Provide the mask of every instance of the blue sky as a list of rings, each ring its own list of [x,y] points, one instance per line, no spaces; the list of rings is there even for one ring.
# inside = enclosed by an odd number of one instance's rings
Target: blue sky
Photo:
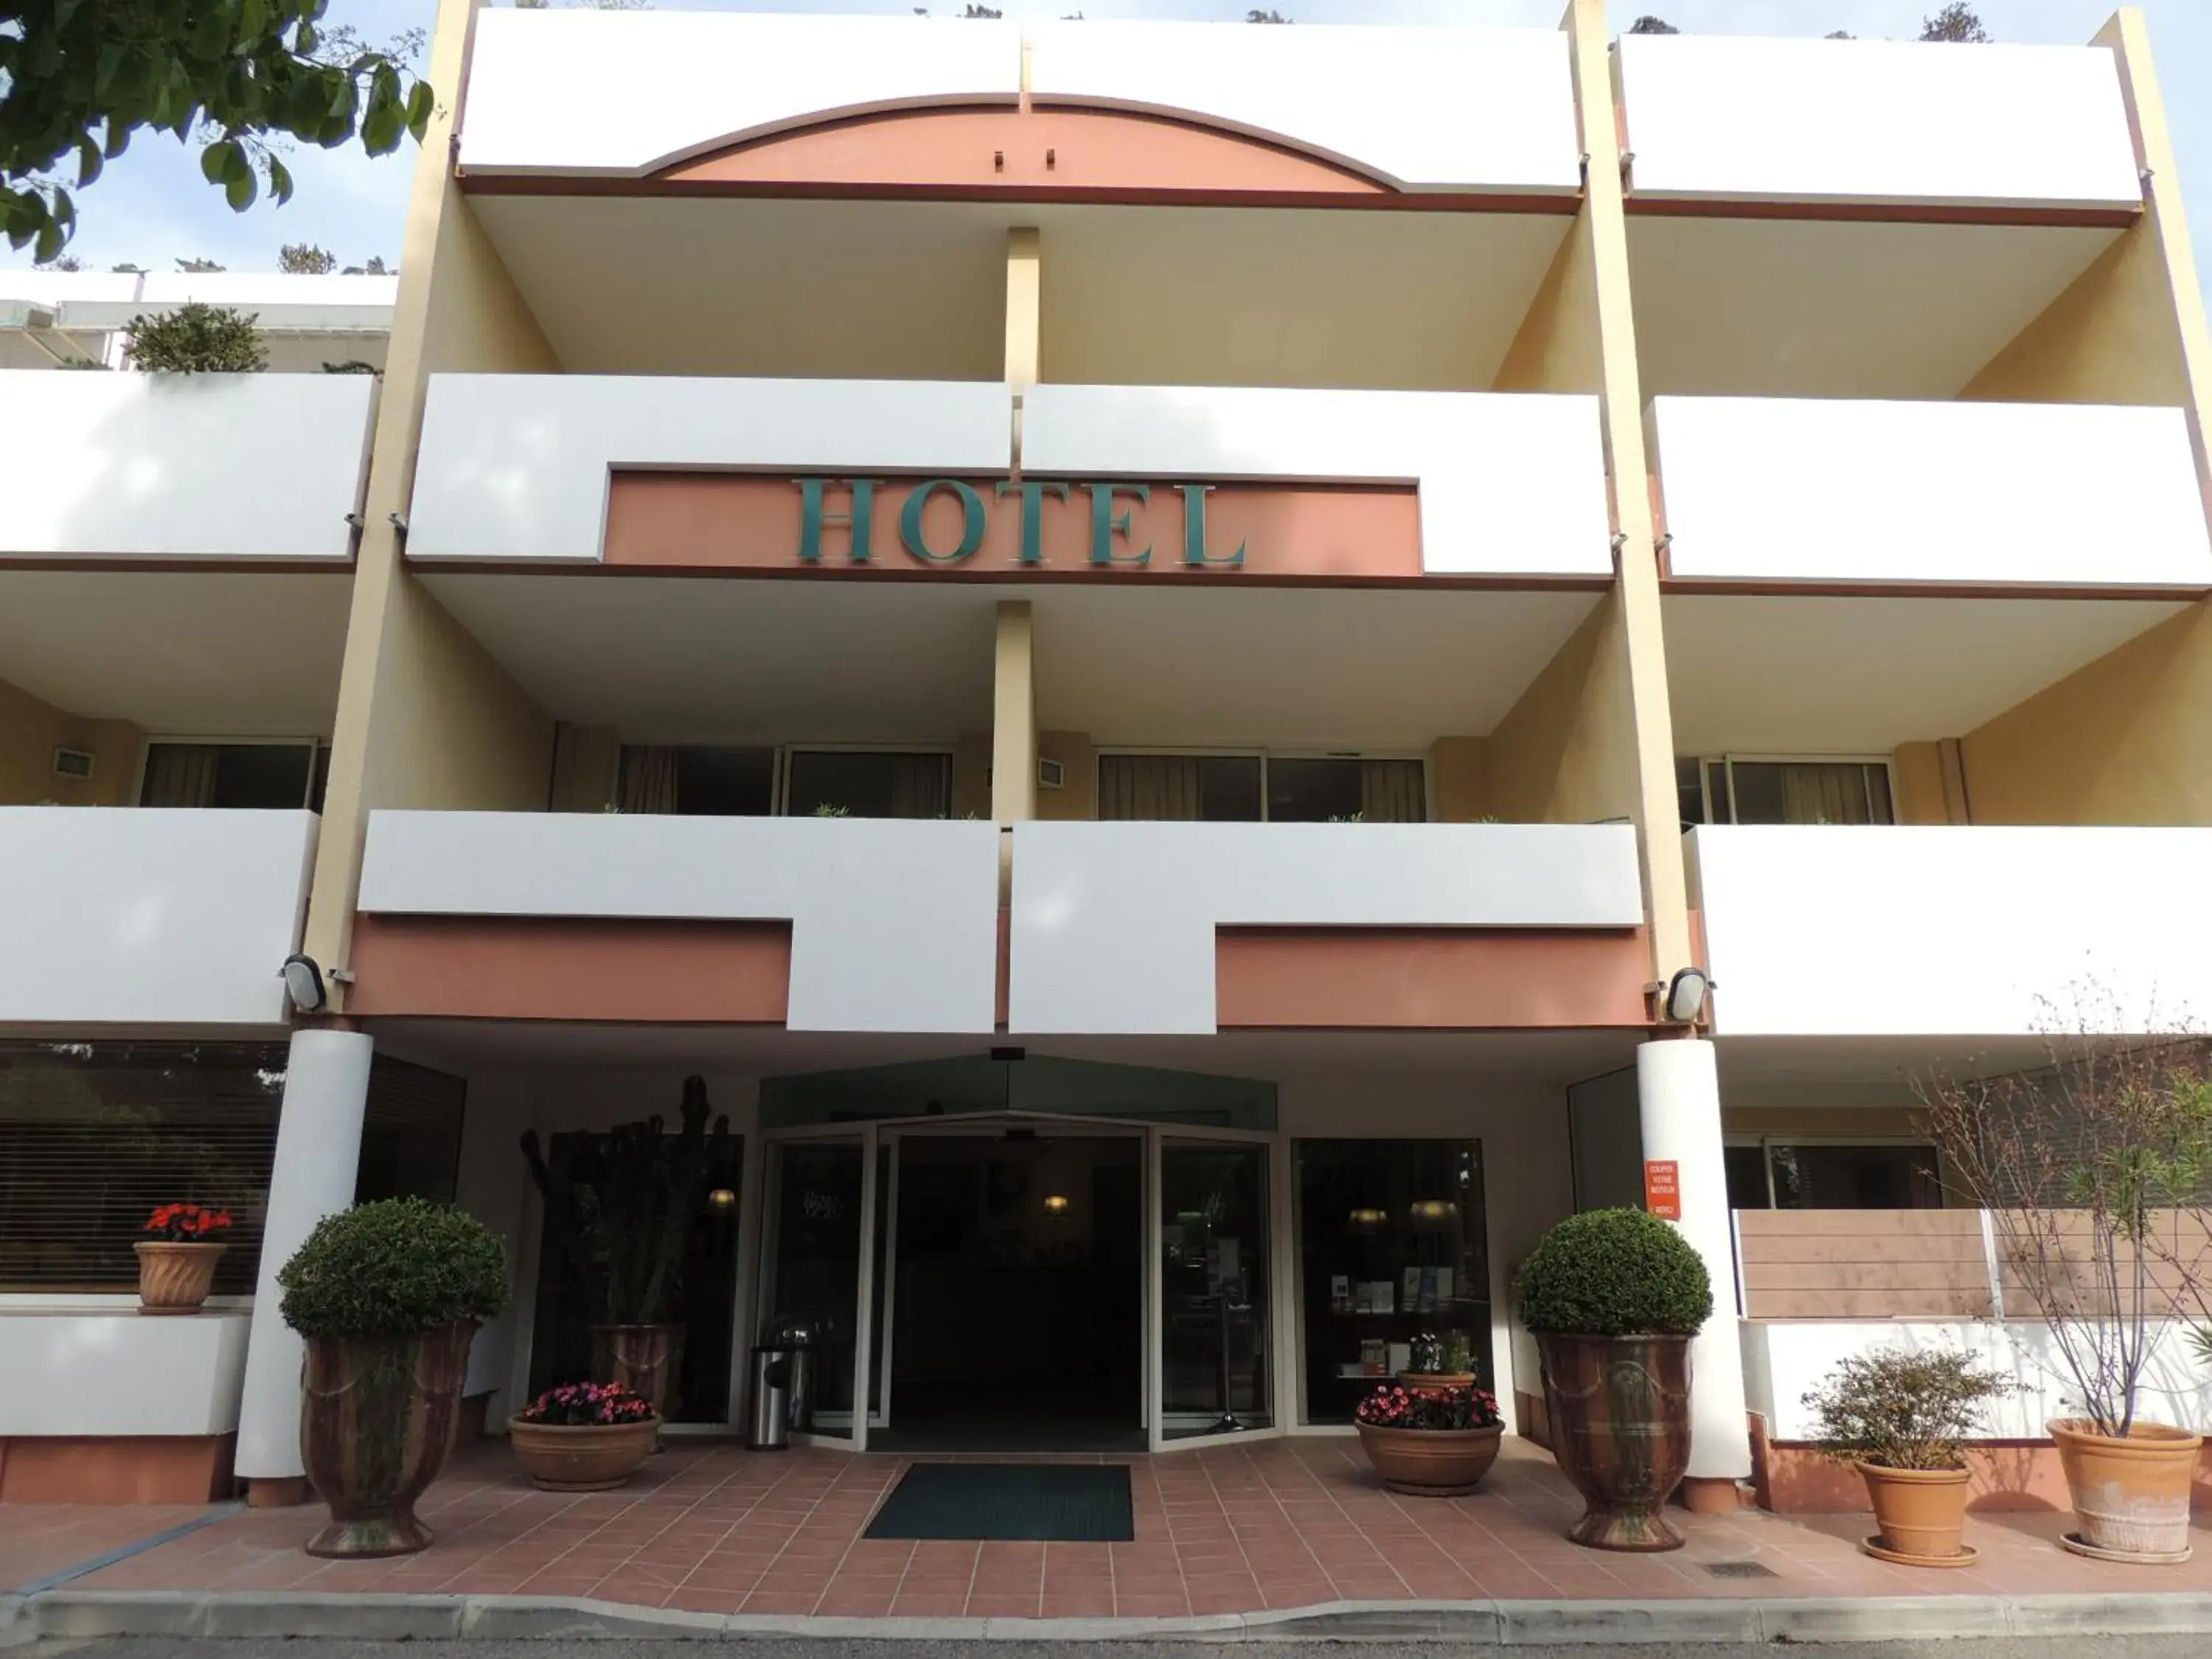
[[[167,270],[181,257],[210,258],[235,270],[273,269],[282,243],[317,242],[354,264],[373,255],[397,260],[414,155],[411,144],[384,159],[307,148],[287,158],[298,187],[294,201],[281,208],[264,203],[235,215],[198,173],[196,148],[143,135],[80,201],[82,228],[71,252],[95,270],[122,261]],[[2212,227],[2212,0],[2138,0],[2151,29],[2194,227]],[[1910,37],[1940,0],[1613,0],[1617,28],[1650,9],[1690,32],[1815,35],[1839,27],[1863,36]],[[1449,22],[1485,26],[1556,27],[1565,0],[1273,0],[1285,13],[1303,21]],[[2007,41],[2083,43],[2112,15],[2115,0],[1981,0],[1978,8],[1994,36]],[[332,0],[326,21],[351,23],[373,42],[431,21],[435,0]],[[1192,19],[1240,18],[1243,0],[1073,0],[1091,15]],[[683,9],[905,13],[915,0],[688,0]],[[1009,15],[1055,15],[1071,9],[1070,0],[996,0]],[[939,12],[957,11],[959,0],[930,0]],[[28,252],[8,256],[9,264],[29,264]]]

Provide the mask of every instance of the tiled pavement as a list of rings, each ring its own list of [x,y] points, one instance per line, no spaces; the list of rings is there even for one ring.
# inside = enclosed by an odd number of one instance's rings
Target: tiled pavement
[[[0,1592],[22,1587],[137,1540],[160,1534],[206,1513],[199,1506],[15,1504],[0,1504]]]
[[[2212,1589],[2212,1533],[2192,1564],[2135,1569],[2081,1560],[2055,1547],[2067,1519],[2051,1513],[1978,1515],[1968,1534],[1983,1556],[1973,1568],[1936,1572],[1885,1565],[1856,1551],[1868,1517],[1695,1516],[1675,1511],[1690,1547],[1666,1557],[1604,1555],[1569,1546],[1561,1532],[1579,1507],[1543,1452],[1511,1438],[1481,1493],[1458,1500],[1399,1498],[1378,1486],[1352,1439],[1330,1437],[1251,1442],[1132,1461],[1137,1538],[1130,1544],[909,1543],[864,1540],[859,1534],[906,1462],[816,1450],[753,1455],[725,1444],[677,1442],[623,1492],[570,1497],[535,1492],[494,1443],[471,1448],[422,1506],[439,1540],[421,1555],[381,1562],[319,1562],[300,1549],[321,1514],[317,1509],[246,1511],[74,1580],[71,1589],[417,1591],[573,1596],[718,1613],[994,1618],[1171,1617],[1302,1607],[1335,1601],[1988,1595]],[[0,1589],[40,1577],[74,1548],[81,1560],[113,1545],[119,1529],[145,1537],[176,1522],[175,1512],[25,1505],[0,1508]]]

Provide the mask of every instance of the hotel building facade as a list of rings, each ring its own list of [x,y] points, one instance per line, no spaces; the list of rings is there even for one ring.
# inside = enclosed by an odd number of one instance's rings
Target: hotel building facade
[[[732,1130],[690,1248],[678,1417],[701,1431],[744,1421],[750,1349],[795,1327],[813,1342],[812,1437],[855,1449],[1185,1449],[1223,1434],[1345,1433],[1358,1395],[1421,1334],[1460,1335],[1517,1431],[1541,1435],[1540,1387],[1510,1276],[1542,1229],[1579,1207],[1647,1203],[1675,1217],[1711,1267],[1722,1307],[1696,1345],[1697,1496],[1721,1496],[1803,1431],[1798,1395],[1838,1353],[2002,1309],[1914,1123],[1916,1078],[2034,1066],[2054,1008],[2089,986],[2138,1031],[2211,1007],[2211,346],[2144,23],[2129,10],[2080,47],[1622,36],[1595,0],[1539,31],[490,10],[445,0],[430,48],[439,109],[420,154],[397,279],[16,277],[0,322],[0,1356],[51,1386],[0,1403],[0,1498],[280,1496],[297,1480],[298,1345],[277,1319],[273,1273],[317,1218],[361,1197],[416,1192],[466,1204],[509,1240],[513,1304],[477,1339],[469,1386],[489,1422],[583,1365],[589,1330],[519,1152],[677,1109],[691,1077]],[[257,377],[60,374],[137,312],[196,296],[257,312],[275,360]],[[134,1318],[131,1242],[155,1201],[232,1201],[243,1222],[205,1316]],[[324,1006],[295,1007],[278,969],[295,952],[316,964]],[[2172,1410],[2201,1415],[2203,1378],[2173,1377]]]

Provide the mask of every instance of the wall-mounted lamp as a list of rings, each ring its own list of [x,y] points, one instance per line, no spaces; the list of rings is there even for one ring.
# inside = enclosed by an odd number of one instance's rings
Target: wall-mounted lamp
[[[1043,1206],[1047,1213],[1056,1216],[1064,1214],[1070,1209],[1070,1200],[1064,1194],[1054,1194],[1044,1197]]]
[[[737,1194],[733,1190],[726,1188],[717,1188],[708,1193],[707,1200],[711,1207],[717,1210],[728,1210],[737,1203]]]
[[[1706,998],[1714,985],[1704,970],[1693,967],[1679,969],[1666,987],[1662,1000],[1662,1014],[1669,1023],[1693,1025],[1704,1012]]]
[[[323,1008],[327,1001],[327,993],[322,972],[313,958],[302,953],[295,952],[287,957],[279,969],[289,998],[295,1010],[302,1013],[311,1013]]]

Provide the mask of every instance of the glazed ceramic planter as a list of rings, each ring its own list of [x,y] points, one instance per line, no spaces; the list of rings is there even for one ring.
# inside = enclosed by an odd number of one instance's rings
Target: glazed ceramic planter
[[[139,1268],[139,1312],[149,1315],[179,1316],[197,1314],[209,1296],[216,1264],[228,1246],[222,1243],[144,1241],[134,1244]]]
[[[682,1324],[591,1326],[592,1381],[622,1384],[650,1402],[659,1418],[668,1419],[674,1409],[685,1328]]]
[[[1358,1429],[1361,1444],[1377,1475],[1390,1491],[1413,1496],[1449,1497],[1473,1492],[1499,1454],[1503,1426],[1462,1430],[1424,1430],[1384,1427],[1359,1423]]]
[[[538,1488],[556,1492],[590,1492],[613,1489],[624,1484],[653,1449],[661,1420],[655,1417],[637,1423],[607,1425],[563,1425],[509,1420],[509,1442],[519,1462]]]
[[[458,1435],[461,1394],[476,1322],[465,1322],[403,1338],[307,1338],[304,1382],[302,1455],[307,1477],[330,1508],[331,1521],[306,1547],[311,1555],[343,1558],[392,1556],[422,1550],[433,1534],[414,1513],[414,1504],[442,1468]]]
[[[1854,1465],[1864,1480],[1876,1522],[1876,1535],[1863,1545],[1869,1553],[1904,1565],[1949,1567],[1966,1565],[1976,1559],[1976,1553],[1964,1547],[1963,1534],[1971,1474],[1969,1470],[1901,1470],[1861,1462]]]
[[[2077,1531],[2063,1540],[2070,1550],[2103,1559],[2147,1564],[2172,1563],[2189,1559],[2191,1491],[2203,1437],[2178,1428],[2138,1421],[2125,1439],[2100,1435],[2087,1420],[2061,1419],[2048,1425],[2057,1446],[2077,1522]]]
[[[1539,1336],[1553,1449],[1557,1464],[1585,1500],[1586,1512],[1568,1532],[1571,1541],[1600,1549],[1650,1553],[1680,1548],[1685,1540],[1663,1518],[1662,1508],[1686,1471],[1691,1449],[1689,1338],[1645,1334],[1608,1338],[1547,1333]]]

